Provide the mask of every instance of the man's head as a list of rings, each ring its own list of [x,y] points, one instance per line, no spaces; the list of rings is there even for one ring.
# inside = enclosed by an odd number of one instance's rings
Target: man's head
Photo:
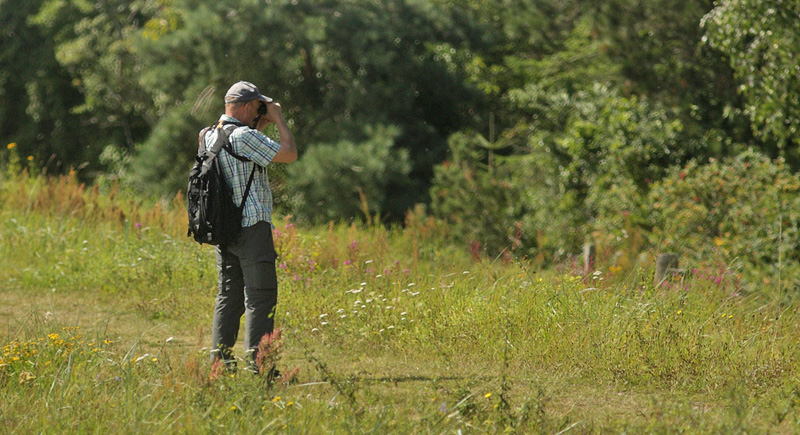
[[[230,87],[225,96],[225,104],[248,102],[254,100],[259,100],[265,103],[269,103],[273,101],[272,99],[261,94],[257,87],[253,83],[245,81],[239,81]]]
[[[245,81],[239,81],[230,87],[225,96],[225,100],[226,114],[246,123],[252,123],[254,128],[258,122],[262,115],[266,113],[266,104],[272,102],[272,99],[261,94],[257,87],[252,83]]]

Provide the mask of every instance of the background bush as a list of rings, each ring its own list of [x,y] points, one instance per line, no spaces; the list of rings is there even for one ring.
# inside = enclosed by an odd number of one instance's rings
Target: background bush
[[[792,173],[781,160],[772,161],[752,150],[731,158],[713,160],[705,165],[693,160],[682,167],[674,168],[667,177],[652,190],[649,197],[654,224],[651,236],[652,243],[666,250],[678,251],[697,263],[716,259],[741,272],[752,282],[764,283],[781,279],[788,286],[798,286],[796,265],[800,257],[800,177]]]
[[[450,161],[437,168],[432,191],[434,213],[455,223],[454,230],[465,241],[479,241],[492,255],[514,247],[527,255],[544,255],[555,258],[580,251],[582,244],[596,237],[605,239],[622,235],[627,225],[648,226],[647,196],[653,182],[663,177],[671,165],[681,161],[687,153],[687,139],[681,137],[682,123],[660,105],[635,98],[624,98],[613,90],[599,85],[588,91],[579,92],[571,96],[560,94],[546,96],[537,103],[552,107],[551,121],[563,124],[563,133],[530,131],[528,139],[520,135],[520,128],[510,130],[493,145],[476,133],[451,136]]]
[[[303,157],[303,165],[287,165],[287,188],[296,195],[294,210],[300,217],[317,222],[325,222],[351,216],[379,215],[389,209],[393,203],[387,187],[391,186],[398,190],[409,187],[406,179],[411,167],[407,150],[393,147],[400,132],[396,127],[378,126],[373,128],[367,128],[365,141],[357,143],[347,140],[332,144],[320,144],[308,150]]]

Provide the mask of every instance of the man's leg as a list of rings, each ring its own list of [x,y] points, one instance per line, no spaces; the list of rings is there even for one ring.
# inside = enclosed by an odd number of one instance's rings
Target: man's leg
[[[252,227],[244,228],[236,248],[244,278],[245,288],[245,351],[252,351],[252,357],[255,358],[259,342],[264,335],[273,332],[275,311],[277,300],[277,277],[275,263],[277,256],[273,243],[271,226],[265,222],[260,222]]]
[[[244,312],[244,280],[239,260],[225,247],[216,247],[216,258],[218,270],[218,283],[219,291],[216,299],[214,312],[212,334],[212,358],[220,358],[226,361],[233,361],[233,355],[232,350],[237,339],[241,317]]]

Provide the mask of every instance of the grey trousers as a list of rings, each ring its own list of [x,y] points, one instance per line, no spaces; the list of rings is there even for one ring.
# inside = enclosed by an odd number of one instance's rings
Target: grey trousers
[[[259,342],[264,335],[273,332],[275,310],[277,302],[277,277],[275,263],[277,256],[273,242],[271,225],[266,222],[260,222],[253,226],[244,228],[236,242],[223,247],[216,247],[216,261],[218,269],[218,282],[219,292],[216,298],[213,320],[212,343],[212,358],[221,358],[227,361],[233,360],[232,349],[236,342],[239,330],[241,315],[245,315],[245,328],[244,347],[246,353],[252,353],[251,357],[255,358]]]

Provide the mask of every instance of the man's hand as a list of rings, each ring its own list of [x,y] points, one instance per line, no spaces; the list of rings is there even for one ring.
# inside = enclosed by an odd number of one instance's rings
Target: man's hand
[[[268,110],[266,115],[259,124],[259,130],[266,126],[267,123],[275,123],[279,131],[281,148],[273,159],[274,162],[285,163],[290,163],[297,159],[297,151],[293,135],[290,130],[282,114],[282,110],[280,104],[276,102],[272,102],[267,105]],[[264,126],[261,125],[263,121]]]
[[[267,104],[267,110],[266,119],[270,122],[277,122],[283,118],[281,105],[276,102],[272,102]]]
[[[262,104],[266,104],[267,108],[267,113],[263,116],[261,118],[256,128],[258,131],[262,131],[267,125],[271,123],[275,123],[283,119],[281,107],[279,103],[271,102],[273,103],[260,103]]]

